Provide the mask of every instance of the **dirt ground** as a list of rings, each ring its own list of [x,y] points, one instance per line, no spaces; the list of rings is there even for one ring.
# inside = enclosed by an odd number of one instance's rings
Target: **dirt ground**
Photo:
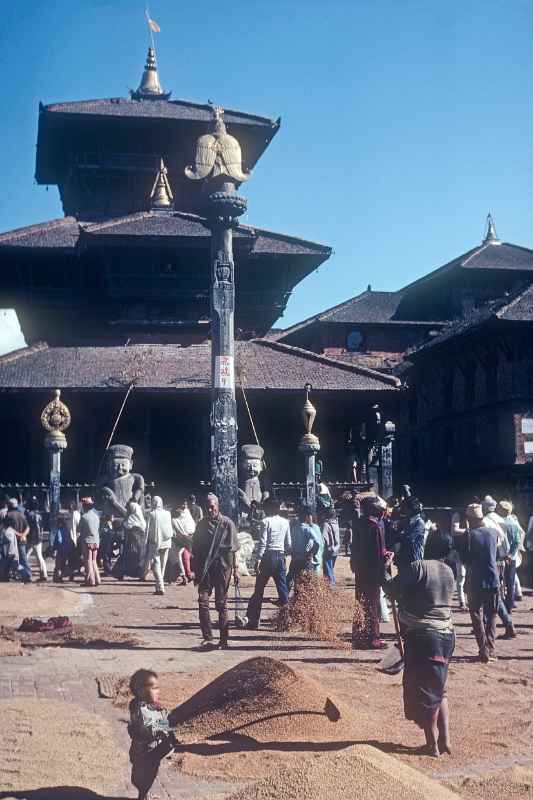
[[[297,631],[277,634],[270,623],[276,609],[266,600],[260,632],[234,631],[230,651],[200,653],[196,597],[193,587],[170,587],[164,597],[153,597],[153,585],[106,579],[101,587],[91,591],[93,605],[85,605],[80,624],[111,625],[115,631],[141,639],[143,645],[121,648],[24,648],[24,654],[0,658],[0,697],[11,699],[25,693],[46,698],[61,696],[72,704],[81,703],[113,727],[110,743],[119,740],[122,753],[127,752],[125,683],[133,671],[142,666],[156,669],[160,675],[163,702],[170,707],[180,704],[219,675],[250,657],[267,655],[289,665],[350,713],[353,724],[341,737],[296,737],[291,741],[245,736],[214,740],[207,738],[188,739],[161,773],[162,799],[226,798],[242,789],[243,782],[254,782],[298,763],[312,762],[329,753],[332,758],[354,745],[372,746],[438,781],[466,798],[533,800],[533,637],[533,594],[529,592],[514,614],[518,635],[513,641],[497,641],[498,661],[485,665],[473,661],[476,649],[468,613],[453,610],[458,643],[450,671],[448,690],[451,709],[452,755],[433,760],[416,752],[423,739],[421,731],[403,718],[401,676],[389,677],[375,669],[381,654],[333,647]],[[18,616],[36,615],[33,601],[50,594],[46,614],[65,613],[55,605],[56,591],[65,591],[48,586],[8,587],[18,593]],[[125,765],[120,793],[109,784],[105,786],[105,798],[133,797]],[[342,558],[338,567],[339,591],[352,592],[346,561]],[[98,699],[97,677],[104,678],[104,683],[113,699]],[[83,800],[101,800],[104,788],[98,789],[83,796]],[[241,588],[245,598],[252,592],[253,581],[245,579]],[[65,768],[58,768],[55,785],[65,785]],[[65,590],[77,599],[86,590],[76,586]],[[381,626],[386,640],[393,641],[392,625]],[[7,589],[0,585],[0,608]],[[0,799],[7,788],[0,784]],[[45,771],[50,786],[53,776]]]
[[[0,583],[0,625],[19,625],[24,616],[30,616],[44,618],[55,616],[75,616],[84,612],[88,603],[92,602],[91,595],[78,592],[71,588],[60,588],[59,586],[36,584],[29,585],[18,582],[11,582],[7,583]]]

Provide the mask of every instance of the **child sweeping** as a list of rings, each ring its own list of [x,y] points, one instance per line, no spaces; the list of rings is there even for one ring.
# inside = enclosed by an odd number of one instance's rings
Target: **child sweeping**
[[[161,760],[172,751],[177,742],[173,732],[169,729],[168,712],[159,702],[158,674],[150,670],[140,669],[133,674],[130,680],[130,688],[133,698],[129,705],[130,717],[128,732],[131,738],[130,759],[132,766],[131,780],[138,792],[138,800],[150,800],[152,796],[150,790],[157,776]]]

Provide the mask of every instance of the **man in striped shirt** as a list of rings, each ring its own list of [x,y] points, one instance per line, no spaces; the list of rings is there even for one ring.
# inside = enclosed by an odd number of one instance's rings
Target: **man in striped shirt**
[[[262,523],[261,534],[258,549],[258,557],[261,561],[258,565],[256,582],[254,592],[248,603],[246,628],[254,630],[258,630],[265,587],[272,577],[276,585],[281,609],[286,609],[288,602],[288,595],[285,558],[291,550],[290,522],[279,514],[279,503],[270,497],[265,503],[266,516]]]

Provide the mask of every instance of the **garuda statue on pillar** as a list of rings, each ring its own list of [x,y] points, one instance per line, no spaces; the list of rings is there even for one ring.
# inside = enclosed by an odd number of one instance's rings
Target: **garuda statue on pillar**
[[[207,178],[227,177],[238,183],[248,180],[250,173],[242,171],[242,155],[239,143],[234,137],[227,133],[226,127],[222,117],[225,110],[218,106],[212,106],[213,118],[214,116],[211,133],[201,135],[197,141],[194,166],[188,166],[185,170],[186,176],[193,180],[201,180]]]

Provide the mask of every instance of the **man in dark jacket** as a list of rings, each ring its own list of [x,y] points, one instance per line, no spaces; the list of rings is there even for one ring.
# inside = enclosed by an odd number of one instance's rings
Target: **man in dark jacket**
[[[354,649],[381,649],[387,646],[380,640],[379,614],[380,590],[384,576],[385,556],[384,528],[382,519],[385,505],[378,497],[366,497],[362,503],[362,516],[355,529],[352,543],[351,566],[355,576],[355,595],[363,610],[365,619],[362,629],[354,636],[352,644]]]
[[[499,573],[497,565],[497,531],[483,526],[483,510],[480,504],[472,504],[467,507],[466,515],[470,530],[462,537],[461,559],[469,566],[467,593],[469,609],[473,627],[479,649],[479,660],[485,663],[494,659],[496,623],[499,597]]]
[[[399,533],[397,540],[399,547],[395,560],[396,565],[399,571],[404,567],[416,561],[420,561],[424,558],[425,524],[422,514],[422,505],[417,498],[410,496],[402,502],[401,511],[403,518],[399,525]]]
[[[213,650],[214,646],[209,606],[213,589],[215,594],[215,607],[219,616],[220,648],[228,648],[229,628],[229,620],[227,610],[227,596],[232,573],[238,582],[238,577],[235,560],[235,554],[239,548],[237,530],[232,520],[220,513],[218,498],[213,494],[207,494],[207,516],[200,520],[193,535],[192,552],[195,583],[198,587],[199,619],[203,637],[202,648]]]
[[[26,518],[23,512],[19,510],[19,502],[17,498],[11,498],[8,502],[8,511],[5,517],[6,525],[15,531],[18,547],[19,575],[22,581],[26,583],[31,582],[32,574],[27,559],[27,539],[30,529]]]

